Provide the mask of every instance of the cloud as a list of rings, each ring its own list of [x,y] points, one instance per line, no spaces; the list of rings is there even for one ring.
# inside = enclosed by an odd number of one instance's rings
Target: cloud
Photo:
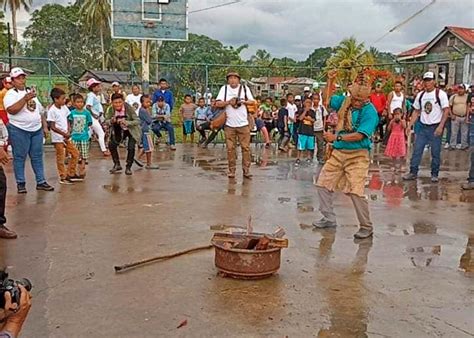
[[[439,0],[425,11],[377,43],[375,41],[392,28],[428,4],[431,0],[269,0],[243,0],[238,3],[201,12],[190,14],[189,19],[190,32],[209,36],[222,42],[226,45],[238,46],[244,44],[249,44],[250,48],[244,52],[244,57],[249,57],[258,49],[265,49],[277,57],[289,57],[303,61],[315,48],[337,45],[343,38],[354,36],[368,46],[374,46],[383,51],[398,52],[428,41],[448,25],[474,27],[474,0]],[[189,8],[191,12],[196,10],[228,3],[232,0],[189,0]],[[28,13],[21,11],[18,19],[21,34],[29,18]],[[34,10],[51,1],[46,0],[34,0]],[[66,4],[72,0],[58,0],[54,3]],[[7,19],[11,18],[7,12]]]

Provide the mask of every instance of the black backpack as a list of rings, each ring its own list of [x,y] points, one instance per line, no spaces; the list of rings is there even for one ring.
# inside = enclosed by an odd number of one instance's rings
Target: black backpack
[[[440,90],[441,89],[437,88],[435,90],[436,103],[441,107],[441,103],[439,95]],[[419,103],[420,108],[421,110],[422,102],[422,98],[425,93],[425,91],[420,92]]]

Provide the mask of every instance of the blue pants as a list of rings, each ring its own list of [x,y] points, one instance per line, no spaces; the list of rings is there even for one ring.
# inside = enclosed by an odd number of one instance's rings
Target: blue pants
[[[13,157],[13,164],[15,176],[17,184],[25,184],[25,164],[27,156],[30,156],[31,165],[35,174],[37,184],[41,184],[45,182],[43,160],[43,132],[42,128],[34,132],[29,132],[16,127],[11,124],[8,124],[9,139],[12,147]]]
[[[451,137],[451,129],[452,131],[451,124],[451,118],[448,118],[445,125],[446,133],[446,143],[450,143]]]
[[[164,130],[168,132],[169,138],[169,144],[171,145],[175,145],[175,137],[173,125],[169,122],[165,121],[157,121],[153,123],[151,128],[157,137],[161,138],[161,134],[160,131]]]
[[[431,159],[431,175],[437,177],[439,173],[440,163],[442,136],[434,136],[435,131],[439,124],[431,125],[420,124],[420,128],[417,135],[415,139],[415,143],[410,166],[410,173],[417,175],[422,158],[425,147],[428,143],[430,145],[432,161]]]
[[[468,181],[474,183],[474,149],[471,148],[471,161],[469,174]]]

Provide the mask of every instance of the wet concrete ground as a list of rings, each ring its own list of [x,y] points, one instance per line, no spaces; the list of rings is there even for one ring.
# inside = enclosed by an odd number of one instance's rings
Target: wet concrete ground
[[[32,310],[24,329],[23,337],[201,337],[205,336],[228,337],[288,336],[293,337],[470,337],[474,335],[474,220],[474,192],[463,193],[458,186],[466,179],[469,153],[458,151],[444,153],[440,184],[430,184],[426,158],[419,182],[401,183],[400,175],[391,173],[390,164],[375,152],[367,188],[375,230],[374,239],[355,243],[351,235],[357,230],[355,215],[348,198],[338,194],[336,205],[340,226],[334,231],[313,231],[310,224],[318,216],[313,181],[319,169],[317,165],[294,168],[293,158],[258,148],[252,167],[254,179],[250,182],[229,183],[225,175],[225,149],[220,145],[205,151],[189,145],[181,146],[175,154],[162,149],[154,155],[163,170],[156,172],[137,170],[132,177],[109,175],[110,162],[97,154],[91,159],[86,182],[72,186],[58,186],[55,193],[36,192],[30,175],[27,196],[16,195],[11,168],[7,168],[10,189],[7,214],[10,226],[19,233],[19,240],[0,242],[0,264],[7,264],[15,277],[29,277],[34,283]],[[218,224],[244,224],[250,214],[257,231],[273,231],[279,224],[286,229],[291,246],[282,252],[282,265],[278,275],[263,281],[238,281],[218,277],[213,262],[213,250],[202,252],[150,265],[119,275],[114,274],[113,266],[209,243],[212,233],[208,227]],[[55,184],[54,155],[50,150],[46,155],[48,180]],[[177,330],[178,325],[186,318],[187,325]]]

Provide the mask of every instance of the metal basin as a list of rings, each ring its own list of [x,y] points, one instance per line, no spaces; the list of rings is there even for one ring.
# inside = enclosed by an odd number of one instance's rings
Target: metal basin
[[[268,277],[277,272],[280,268],[281,248],[273,248],[265,250],[250,250],[242,249],[226,248],[220,243],[214,243],[213,244],[215,248],[215,264],[218,270],[225,276],[240,279],[260,279]]]

